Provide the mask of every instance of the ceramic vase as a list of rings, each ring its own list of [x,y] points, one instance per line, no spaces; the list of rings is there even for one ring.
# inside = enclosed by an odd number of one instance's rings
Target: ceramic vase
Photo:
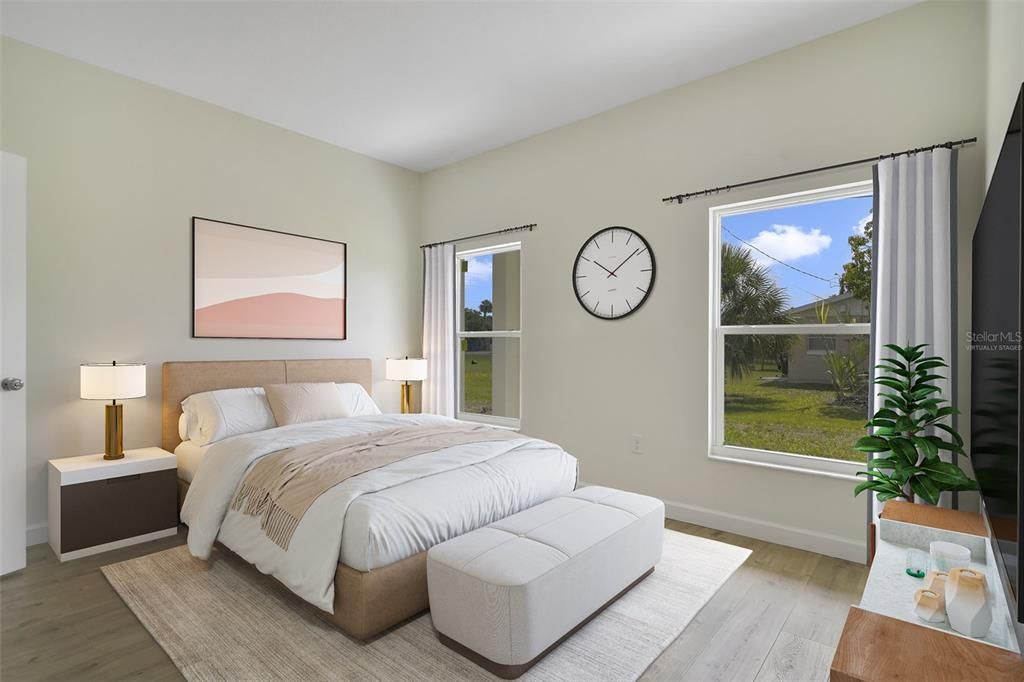
[[[946,582],[948,578],[948,573],[940,571],[928,571],[923,580],[923,588],[936,593],[942,597],[945,603],[946,586]]]
[[[927,622],[937,623],[945,621],[945,614],[943,600],[942,596],[934,591],[922,588],[917,590],[914,595],[915,606],[914,611],[918,617]]]
[[[988,602],[985,576],[980,572],[967,568],[957,568],[950,571],[946,583],[946,610],[950,625],[956,632],[973,637],[984,637],[988,632],[992,623],[992,611]]]

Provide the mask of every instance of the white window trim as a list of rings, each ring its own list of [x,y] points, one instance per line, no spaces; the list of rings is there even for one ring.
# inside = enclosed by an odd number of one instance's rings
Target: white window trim
[[[869,195],[874,191],[870,180],[714,207],[709,208],[710,251],[709,255],[711,278],[708,315],[710,332],[709,355],[709,417],[708,421],[709,447],[709,458],[717,460],[849,480],[859,480],[854,473],[863,469],[865,462],[853,462],[796,454],[727,445],[724,442],[724,340],[726,335],[758,334],[801,335],[805,334],[826,335],[870,335],[871,323],[802,324],[792,325],[740,325],[725,327],[719,326],[720,287],[721,220],[729,216],[821,201]]]
[[[512,338],[521,339],[524,315],[523,292],[523,255],[522,242],[508,242],[493,245],[460,250],[456,251],[456,262],[469,257],[488,254],[492,255],[514,251],[520,251],[520,324],[518,330],[493,330],[489,332],[467,332],[460,329],[464,320],[464,312],[461,307],[463,297],[462,290],[462,277],[457,273],[456,280],[455,303],[457,308],[456,315],[456,356],[455,360],[456,372],[456,418],[460,420],[480,423],[499,428],[518,431],[521,425],[523,388],[522,383],[523,351],[521,342],[519,348],[519,418],[462,412],[462,401],[463,371],[461,345],[462,339],[477,338]]]

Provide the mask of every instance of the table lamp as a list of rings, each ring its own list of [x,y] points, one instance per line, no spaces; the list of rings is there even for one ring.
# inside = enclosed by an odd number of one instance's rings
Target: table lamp
[[[407,357],[403,359],[397,359],[387,358],[386,363],[386,380],[402,381],[401,392],[401,413],[406,414],[411,412],[411,390],[410,381],[423,381],[427,375],[427,360]]]
[[[119,364],[115,361],[111,363],[83,364],[80,368],[80,395],[82,399],[110,400],[112,404],[106,405],[105,440],[105,452],[104,459],[111,460],[123,458],[123,405],[117,403],[118,400],[143,397],[146,395],[146,366],[142,363],[133,363]]]

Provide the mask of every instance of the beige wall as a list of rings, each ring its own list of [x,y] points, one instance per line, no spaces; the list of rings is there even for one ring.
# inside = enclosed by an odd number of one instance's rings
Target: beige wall
[[[865,498],[852,498],[852,482],[708,459],[708,206],[869,178],[869,166],[769,185],[676,206],[662,205],[661,196],[984,133],[985,10],[982,4],[929,2],[732,70],[642,100],[431,173],[422,182],[424,238],[428,241],[533,221],[540,227],[524,236],[523,429],[562,444],[580,459],[582,479],[652,494],[676,503],[671,512],[702,522],[856,557],[864,538]],[[639,230],[651,242],[659,267],[654,293],[640,312],[618,322],[601,321],[585,313],[575,300],[570,282],[572,263],[580,244],[596,229],[620,224]],[[961,333],[969,320],[970,238],[980,205],[984,150],[975,146],[960,153]],[[630,454],[630,434],[641,434],[643,455]],[[961,372],[961,399],[966,398],[966,367]]]
[[[986,182],[991,177],[1014,105],[1015,99],[1024,81],[1024,0],[993,0],[988,3],[987,36],[986,122],[984,131]]]
[[[45,463],[47,459],[102,451],[103,409],[98,402],[78,400],[78,364],[88,361],[139,361],[148,363],[148,397],[125,404],[126,448],[159,443],[160,363],[170,360],[371,356],[375,362],[376,396],[384,409],[398,411],[397,386],[384,381],[383,362],[387,355],[415,354],[420,346],[419,318],[418,175],[255,120],[4,38],[2,45],[2,149],[28,158],[28,293],[29,525],[46,521]],[[190,219],[193,214],[348,242],[348,340],[340,342],[190,339]]]

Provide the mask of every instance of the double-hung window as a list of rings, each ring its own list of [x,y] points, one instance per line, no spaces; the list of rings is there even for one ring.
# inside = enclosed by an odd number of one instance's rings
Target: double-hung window
[[[496,246],[457,252],[457,370],[457,415],[459,419],[481,422],[502,427],[519,428],[520,418],[521,270],[521,243],[509,243]]]
[[[847,477],[863,466],[864,456],[852,447],[863,434],[868,411],[872,210],[871,182],[860,183],[716,207],[710,210],[711,254],[709,454],[712,458]]]

